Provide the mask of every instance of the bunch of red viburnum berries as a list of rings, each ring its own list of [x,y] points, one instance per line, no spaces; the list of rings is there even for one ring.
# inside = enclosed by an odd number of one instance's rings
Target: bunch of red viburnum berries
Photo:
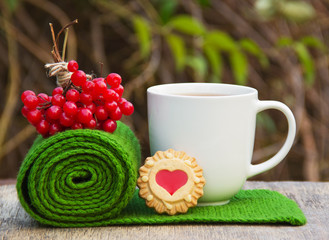
[[[81,129],[86,128],[103,130],[107,132],[113,133],[117,126],[116,121],[121,119],[122,115],[131,115],[134,110],[134,105],[122,97],[124,89],[121,84],[122,80],[119,74],[113,73],[109,74],[106,78],[95,78],[87,81],[87,77],[84,71],[80,70],[77,62],[72,60],[67,63],[67,70],[72,73],[70,87],[64,90],[60,87],[55,88],[50,96],[44,93],[36,95],[32,90],[27,90],[22,93],[21,99],[24,104],[22,111],[23,116],[26,117],[29,122],[36,127],[37,132],[46,137],[50,136],[62,131],[69,129]]]

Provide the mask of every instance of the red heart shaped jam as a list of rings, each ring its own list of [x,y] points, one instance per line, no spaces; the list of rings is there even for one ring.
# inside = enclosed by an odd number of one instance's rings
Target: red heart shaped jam
[[[173,195],[178,189],[185,185],[188,179],[188,177],[186,173],[184,171],[180,170],[171,171],[167,170],[160,170],[156,175],[156,181],[158,185],[159,185],[166,190],[169,194]]]

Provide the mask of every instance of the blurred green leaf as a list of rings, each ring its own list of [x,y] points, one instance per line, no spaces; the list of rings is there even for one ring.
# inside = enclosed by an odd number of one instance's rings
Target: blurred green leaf
[[[254,7],[256,11],[264,20],[268,20],[272,18],[275,14],[277,9],[276,8],[277,4],[276,0],[256,0],[254,4]]]
[[[265,112],[259,112],[256,117],[257,125],[263,126],[265,129],[271,133],[273,133],[277,131],[275,123],[273,120],[270,116],[270,115]]]
[[[164,0],[160,3],[161,5],[159,7],[159,14],[161,18],[161,19],[164,24],[168,22],[177,8],[178,4],[178,1],[174,0]]]
[[[327,49],[324,43],[319,39],[313,36],[307,36],[300,39],[300,42],[307,46],[316,48],[321,50],[325,50]]]
[[[21,0],[5,0],[5,3],[8,8],[10,12],[14,12],[18,6],[20,1]]]
[[[296,42],[293,46],[294,49],[296,53],[303,68],[306,84],[311,85],[314,83],[315,75],[314,63],[311,55],[305,45],[299,42]]]
[[[209,62],[211,67],[212,73],[214,79],[212,81],[214,82],[216,79],[216,82],[220,82],[222,71],[223,63],[222,58],[219,52],[210,45],[206,45],[203,49],[206,56]]]
[[[229,58],[230,58],[230,62],[233,74],[234,77],[237,84],[244,85],[246,84],[248,72],[248,62],[246,56],[240,51],[238,50],[236,50],[231,52]]]
[[[170,20],[167,25],[171,27],[176,30],[186,34],[193,35],[201,35],[205,33],[205,29],[203,25],[196,19],[188,15],[177,15]]]
[[[209,78],[208,82],[215,83],[221,83],[222,82],[220,77],[213,74],[212,73],[209,77]]]
[[[311,4],[304,1],[280,1],[279,4],[278,12],[288,20],[290,20],[299,23],[311,20],[316,14],[316,12]]]
[[[276,45],[279,47],[287,47],[292,45],[293,44],[293,40],[289,37],[281,37],[278,41]]]
[[[201,7],[207,7],[211,5],[209,0],[197,0],[197,1]]]
[[[207,71],[207,63],[205,59],[202,55],[197,55],[199,56],[187,56],[186,61],[185,60],[186,65],[191,67],[198,76],[198,78],[200,78],[203,80],[205,78]]]
[[[246,39],[242,39],[238,42],[240,43],[240,47],[246,51],[247,52],[257,57],[259,61],[263,67],[267,67],[269,66],[269,62],[268,59],[262,50],[258,45],[258,44],[253,41],[253,40],[244,38]]]
[[[204,42],[204,45],[210,45],[218,49],[218,50],[229,51],[233,51],[237,49],[237,46],[235,42],[227,33],[219,31],[215,30],[217,31],[212,31],[206,34]]]
[[[140,48],[141,54],[142,57],[146,57],[149,55],[151,46],[151,36],[149,24],[144,18],[138,16],[134,16],[133,19],[134,28],[136,33]]]
[[[173,34],[169,34],[166,36],[166,40],[170,48],[175,60],[176,68],[178,70],[182,70],[184,66],[185,62],[186,54],[185,44],[182,38]]]

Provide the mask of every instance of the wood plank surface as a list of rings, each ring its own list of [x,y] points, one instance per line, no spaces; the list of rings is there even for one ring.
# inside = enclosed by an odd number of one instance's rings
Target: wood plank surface
[[[0,179],[0,186],[5,185],[16,184],[16,179]]]
[[[268,189],[275,190],[296,201],[303,211],[307,219],[308,223],[303,226],[271,225],[225,224],[164,225],[152,226],[117,226],[86,228],[55,228],[42,226],[28,216],[22,208],[17,198],[16,190],[14,185],[5,185],[0,187],[0,239],[77,239],[81,240],[86,239],[129,239],[140,240],[173,239],[177,240],[188,239],[262,239],[270,240],[285,239],[298,239],[296,240],[309,239],[324,240],[329,239],[329,182],[258,182],[250,181],[245,184],[244,189]]]

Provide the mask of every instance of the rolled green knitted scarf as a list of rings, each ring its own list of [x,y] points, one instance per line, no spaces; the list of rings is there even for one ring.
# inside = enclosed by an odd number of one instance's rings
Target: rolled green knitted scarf
[[[133,132],[125,124],[118,122],[117,130],[112,134],[102,131],[85,129],[64,131],[46,139],[39,136],[24,159],[18,174],[16,186],[20,202],[26,211],[35,219],[41,223],[54,226],[67,227],[100,226],[106,225],[112,218],[116,217],[127,204],[134,194],[136,184],[138,168],[140,163],[140,146]]]

